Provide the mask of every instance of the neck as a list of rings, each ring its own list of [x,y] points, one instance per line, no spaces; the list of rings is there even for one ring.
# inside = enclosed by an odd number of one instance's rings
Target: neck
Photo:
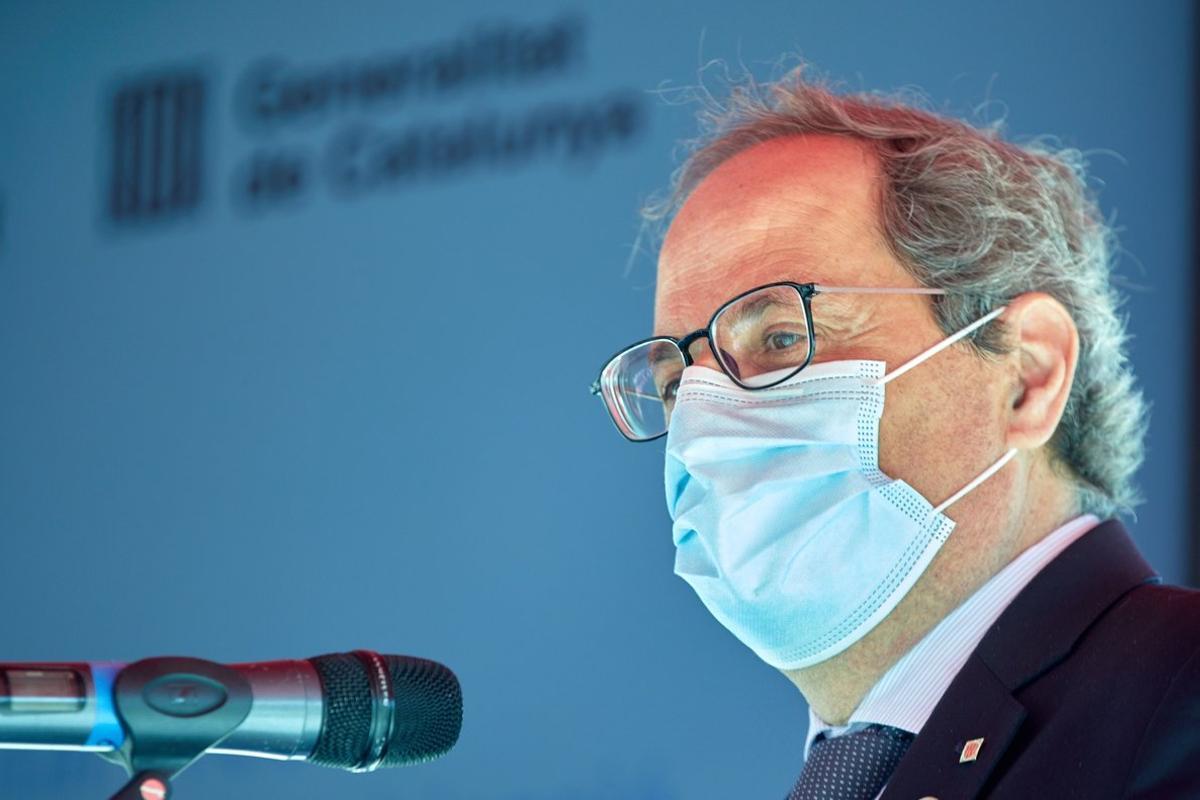
[[[1006,488],[1013,494],[1026,493],[1022,504],[989,503],[990,510],[979,503],[963,504],[963,518],[924,574],[890,614],[866,636],[841,653],[809,668],[785,671],[820,719],[831,725],[846,725],[854,711],[881,678],[944,618],[1014,558],[1077,514],[1073,489],[1063,480],[1032,465],[1025,478]],[[990,545],[987,558],[979,558],[981,541]],[[974,520],[977,524],[969,526],[964,520]]]

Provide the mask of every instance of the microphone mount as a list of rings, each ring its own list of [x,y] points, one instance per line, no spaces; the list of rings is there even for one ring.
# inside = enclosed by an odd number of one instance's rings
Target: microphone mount
[[[121,748],[102,756],[123,766],[132,777],[110,800],[167,800],[172,793],[171,780],[202,755],[230,735],[249,714],[253,699],[250,683],[238,670],[213,662],[195,658],[161,657],[141,660],[126,667],[118,676],[113,689],[115,709],[126,731],[126,736]]]

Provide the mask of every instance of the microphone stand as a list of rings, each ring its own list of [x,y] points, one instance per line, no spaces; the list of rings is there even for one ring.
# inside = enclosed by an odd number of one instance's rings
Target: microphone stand
[[[127,666],[118,676],[113,689],[114,706],[127,734],[122,747],[103,757],[124,767],[132,777],[110,800],[167,800],[172,793],[171,780],[209,749],[216,746],[240,725],[251,709],[252,695],[250,684],[237,670],[213,662],[192,658],[164,657],[146,659]]]

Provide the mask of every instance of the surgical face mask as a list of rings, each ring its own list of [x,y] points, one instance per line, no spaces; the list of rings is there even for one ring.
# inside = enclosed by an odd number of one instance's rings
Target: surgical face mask
[[[864,360],[817,362],[781,384],[761,390],[744,390],[719,371],[693,365],[684,370],[672,411],[666,447],[666,495],[676,549],[675,572],[691,585],[714,617],[769,664],[780,669],[799,669],[824,661],[856,643],[889,614],[927,568],[956,525],[942,512],[1001,468],[1017,451],[1011,450],[937,507],[905,482],[888,477],[878,468],[879,430],[887,383],[1003,313],[1002,307],[887,374],[884,362]]]

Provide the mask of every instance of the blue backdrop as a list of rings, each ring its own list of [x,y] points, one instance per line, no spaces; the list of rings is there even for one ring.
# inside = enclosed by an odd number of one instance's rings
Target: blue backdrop
[[[982,121],[1005,115],[1015,136],[1051,133],[1090,152],[1103,206],[1122,230],[1121,284],[1129,289],[1134,361],[1154,410],[1136,539],[1168,579],[1184,578],[1192,288],[1188,265],[1192,7],[1186,2],[865,3],[561,2],[259,3],[4,3],[0,18],[0,536],[6,660],[129,660],[167,653],[246,662],[365,647],[438,659],[457,670],[465,690],[465,724],[459,747],[434,764],[357,776],[305,765],[209,756],[179,778],[179,798],[250,796],[309,798],[710,798],[783,796],[799,768],[807,711],[795,689],[722,630],[673,572],[661,481],[661,445],[626,445],[585,389],[613,348],[650,332],[654,254],[629,259],[639,200],[666,184],[676,140],[693,133],[692,109],[665,103],[651,89],[695,83],[699,66],[718,57],[768,76],[778,55],[796,51],[851,88],[923,87],[939,108]],[[104,797],[124,781],[119,770],[91,755],[0,752],[0,796],[29,798]]]

